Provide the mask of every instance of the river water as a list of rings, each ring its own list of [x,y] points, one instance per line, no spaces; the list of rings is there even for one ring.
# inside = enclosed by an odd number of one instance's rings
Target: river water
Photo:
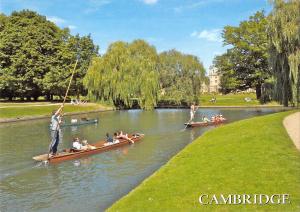
[[[63,128],[63,140],[59,147],[60,149],[70,147],[72,138],[76,136],[87,139],[91,144],[104,138],[106,132],[112,133],[117,130],[122,130],[126,132],[140,132],[145,134],[145,138],[139,143],[84,158],[52,165],[34,162],[31,157],[47,152],[50,138],[49,131],[49,120],[45,119],[0,125],[0,211],[91,211],[103,211],[121,197],[126,194],[156,170],[187,145],[207,130],[214,128],[214,126],[190,129],[184,129],[183,123],[189,118],[189,111],[185,109],[158,109],[153,111],[132,110],[126,111],[114,111],[90,114],[89,118],[99,118],[99,124]],[[196,120],[204,114],[208,116],[218,113],[222,113],[231,122],[255,116],[276,112],[281,109],[266,109],[199,109],[196,115]]]

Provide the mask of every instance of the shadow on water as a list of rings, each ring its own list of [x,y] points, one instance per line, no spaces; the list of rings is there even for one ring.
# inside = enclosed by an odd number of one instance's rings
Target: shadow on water
[[[115,201],[128,192],[172,157],[188,144],[207,130],[214,128],[214,126],[182,130],[190,112],[185,109],[159,109],[152,111],[131,110],[127,111],[114,111],[95,114],[90,114],[90,118],[99,118],[100,122],[96,125],[86,125],[75,127],[67,127],[62,129],[63,135],[63,140],[59,147],[60,149],[70,147],[72,138],[76,136],[87,139],[91,144],[105,137],[106,132],[112,133],[120,129],[126,132],[142,132],[147,136],[140,142],[100,154],[55,165],[50,165],[33,162],[32,157],[46,152],[49,144],[49,120],[40,120],[0,125],[0,165],[0,200],[1,204],[0,211],[101,211],[108,207]],[[280,109],[200,109],[196,115],[196,119],[200,119],[202,115],[211,116],[217,113],[222,113],[230,122],[260,115],[276,112]]]

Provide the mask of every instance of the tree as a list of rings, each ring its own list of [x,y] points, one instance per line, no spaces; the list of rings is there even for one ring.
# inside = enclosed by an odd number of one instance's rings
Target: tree
[[[275,87],[276,99],[280,101],[285,106],[289,106],[289,100],[294,105],[299,105],[300,93],[300,11],[300,2],[297,0],[290,0],[286,1],[280,0],[274,0],[274,7],[270,15],[269,20],[270,23],[268,33],[270,41],[270,46],[269,50],[270,54],[270,64],[275,77]]]
[[[220,89],[223,94],[226,94],[239,89],[243,89],[245,86],[242,81],[236,77],[236,73],[234,68],[234,64],[231,61],[231,57],[230,59],[231,54],[228,52],[222,55],[218,56],[217,55],[214,59],[213,64],[221,75],[220,84]]]
[[[87,92],[84,88],[83,83],[83,79],[86,73],[91,61],[93,57],[98,55],[98,46],[94,44],[92,39],[91,39],[90,35],[81,37],[78,34],[75,36],[70,35],[68,29],[64,29],[62,32],[62,36],[65,42],[61,43],[59,50],[56,55],[56,63],[53,69],[45,75],[43,82],[45,86],[45,92],[49,95],[63,95],[66,90],[71,74],[71,70],[73,69],[75,61],[78,59],[77,66],[74,75],[72,85],[71,83],[70,95],[76,95],[78,99],[81,94],[86,96]]]
[[[24,10],[20,12],[14,12],[9,16],[5,18],[1,17],[0,46],[0,84],[1,96],[11,98],[18,96],[22,98],[26,97],[28,98],[32,97],[36,98],[41,95],[43,88],[42,80],[45,73],[49,71],[52,66],[53,56],[59,47],[60,40],[59,33],[60,29],[54,24],[46,20],[46,17],[38,15],[37,13],[28,10]]]
[[[10,16],[0,15],[0,92],[1,98],[6,97],[10,99],[14,97],[31,98],[37,99],[40,95],[46,95],[49,100],[55,95],[62,96],[65,92],[76,59],[80,59],[74,77],[74,81],[70,94],[76,94],[79,98],[79,94],[87,94],[83,87],[82,80],[86,72],[92,57],[97,55],[98,47],[94,45],[90,35],[81,37],[78,35],[74,36],[70,35],[69,28],[61,29],[51,22],[47,20],[45,16],[41,16],[35,12],[27,10],[17,12],[13,12]]]
[[[224,77],[231,77],[236,78],[229,81],[239,82],[240,84],[239,89],[246,89],[250,87],[255,87],[257,99],[260,99],[261,95],[261,87],[265,80],[270,77],[271,73],[268,64],[268,43],[266,31],[267,27],[267,20],[263,12],[256,12],[254,16],[250,16],[249,20],[241,22],[238,27],[228,26],[225,27],[223,32],[224,44],[233,46],[227,52],[227,58],[229,58],[231,64],[232,64],[230,69],[221,69],[219,70],[222,74],[228,72],[229,70],[230,74],[224,74]]]
[[[189,104],[193,102],[198,102],[199,100],[201,89],[201,85],[205,80],[205,70],[202,64],[196,56],[183,54],[175,50],[171,50],[161,53],[159,56],[159,62],[160,84],[164,98],[165,99],[172,100],[179,104],[184,103]]]
[[[157,104],[157,94],[159,87],[158,83],[157,60],[157,54],[155,48],[142,40],[136,40],[131,43],[127,43],[119,41],[111,44],[105,54],[101,57],[94,57],[91,65],[89,68],[84,80],[84,86],[89,90],[89,95],[101,100],[112,102],[115,106],[123,108],[123,107],[128,108],[132,106],[134,98],[138,101],[139,106],[144,109],[152,109]]]

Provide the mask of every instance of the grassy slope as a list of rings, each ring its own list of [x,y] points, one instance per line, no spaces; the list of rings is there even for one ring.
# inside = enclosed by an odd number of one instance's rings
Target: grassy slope
[[[14,107],[0,108],[0,118],[18,118],[32,116],[46,115],[50,115],[52,111],[59,108],[59,105],[41,106],[33,106],[31,107],[27,105],[26,107]],[[90,104],[86,105],[79,106],[69,105],[65,105],[64,112],[77,112],[90,111],[102,109],[104,109],[109,108],[98,104],[97,104]]]
[[[207,132],[188,146],[173,158],[164,166],[147,179],[139,186],[112,206],[108,211],[199,211],[217,209],[223,211],[238,211],[252,209],[266,211],[272,210],[281,211],[300,211],[300,155],[289,138],[282,124],[283,118],[291,112],[285,112],[249,119],[226,125],[211,131]],[[198,199],[200,194],[262,194],[290,194],[291,198],[292,204],[288,205],[215,205],[203,206],[199,204]]]
[[[216,95],[217,102],[215,103],[209,102],[209,100],[211,100],[213,96],[212,94],[204,94],[200,96],[200,105],[203,106],[256,106],[261,105],[259,101],[255,99],[257,98],[256,97],[254,93],[249,93],[251,94],[234,94],[220,95]],[[253,100],[249,102],[247,102],[245,100],[246,96],[247,97],[249,97]],[[270,103],[266,104],[268,105],[278,105],[278,103],[272,102]]]

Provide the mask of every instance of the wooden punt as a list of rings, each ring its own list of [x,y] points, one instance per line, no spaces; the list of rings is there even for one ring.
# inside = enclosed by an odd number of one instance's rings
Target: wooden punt
[[[222,120],[211,122],[213,121],[205,122],[194,122],[186,123],[183,125],[186,125],[186,127],[198,127],[205,126],[216,125],[226,122],[226,119]]]
[[[81,120],[77,122],[73,123],[69,122],[71,123],[67,123],[65,122],[61,124],[62,127],[71,126],[77,126],[89,124],[94,124],[98,123],[98,119],[93,119],[89,120]]]
[[[47,161],[50,163],[57,163],[62,162],[67,160],[71,160],[102,152],[106,151],[126,145],[130,144],[132,142],[131,141],[124,139],[117,139],[120,141],[117,143],[108,144],[106,141],[100,141],[96,143],[92,144],[92,145],[96,147],[95,149],[83,150],[65,149],[61,152],[58,153],[58,154],[48,158],[48,154],[44,154],[33,157],[34,161]],[[144,136],[144,134],[140,134],[136,133],[137,134],[130,135],[128,136],[132,141],[137,142],[141,140]]]

